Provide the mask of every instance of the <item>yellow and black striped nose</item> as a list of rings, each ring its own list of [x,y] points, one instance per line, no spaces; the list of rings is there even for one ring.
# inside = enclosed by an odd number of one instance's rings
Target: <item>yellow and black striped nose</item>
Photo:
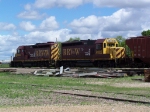
[[[51,60],[55,60],[55,61],[59,59],[59,44],[55,44],[51,46]]]
[[[116,58],[124,58],[125,56],[125,48],[116,48]]]

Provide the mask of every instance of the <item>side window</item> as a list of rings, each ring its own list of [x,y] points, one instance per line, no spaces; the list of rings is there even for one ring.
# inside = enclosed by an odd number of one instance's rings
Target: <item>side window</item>
[[[102,44],[96,44],[96,50],[101,50],[102,48]]]
[[[104,48],[106,48],[106,43],[104,43]]]
[[[88,44],[86,43],[88,42],[84,42],[84,45]]]
[[[116,44],[116,47],[118,47],[118,44]]]

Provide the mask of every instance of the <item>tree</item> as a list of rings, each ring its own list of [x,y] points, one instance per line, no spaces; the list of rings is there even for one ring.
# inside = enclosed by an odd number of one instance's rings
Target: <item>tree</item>
[[[80,39],[81,38],[77,37],[72,38],[72,37],[66,42],[78,41],[80,41]]]
[[[117,36],[116,39],[118,41],[119,47],[124,47],[125,45],[125,38],[124,38],[121,36]]]
[[[142,36],[150,36],[150,30],[145,31],[147,30],[145,30],[141,32]]]
[[[130,48],[126,45],[125,41],[126,39],[125,38],[121,36],[117,36],[116,39],[118,41],[119,47],[124,47],[126,50],[125,49],[126,55],[130,57],[132,53],[131,52]]]

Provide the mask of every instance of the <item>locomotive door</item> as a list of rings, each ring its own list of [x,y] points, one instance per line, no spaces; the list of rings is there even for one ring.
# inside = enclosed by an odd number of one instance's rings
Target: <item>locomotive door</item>
[[[103,44],[102,43],[98,43],[97,45],[96,43],[96,53],[94,54],[102,54],[103,52]]]

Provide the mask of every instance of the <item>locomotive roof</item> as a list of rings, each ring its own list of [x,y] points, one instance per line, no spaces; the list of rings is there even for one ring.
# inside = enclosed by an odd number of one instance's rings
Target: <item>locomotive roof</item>
[[[37,43],[34,45],[45,45],[54,44],[54,42],[49,42],[45,43]]]
[[[24,49],[24,46],[19,46],[18,49]]]
[[[54,44],[54,42],[49,42],[45,43],[37,43],[33,45],[24,45],[18,47],[17,49],[24,49],[26,47],[30,47],[31,46],[31,47],[44,46],[48,46],[52,44]]]
[[[105,40],[106,39],[97,39],[95,43],[103,43]]]
[[[77,45],[84,45],[82,44],[87,43],[87,45],[91,44],[90,45],[95,43],[96,40],[92,40],[88,39],[89,40],[77,40],[69,42],[63,42],[62,45],[64,46]]]
[[[64,42],[61,44],[68,44],[79,43],[83,43],[80,41],[72,41],[70,42]]]

